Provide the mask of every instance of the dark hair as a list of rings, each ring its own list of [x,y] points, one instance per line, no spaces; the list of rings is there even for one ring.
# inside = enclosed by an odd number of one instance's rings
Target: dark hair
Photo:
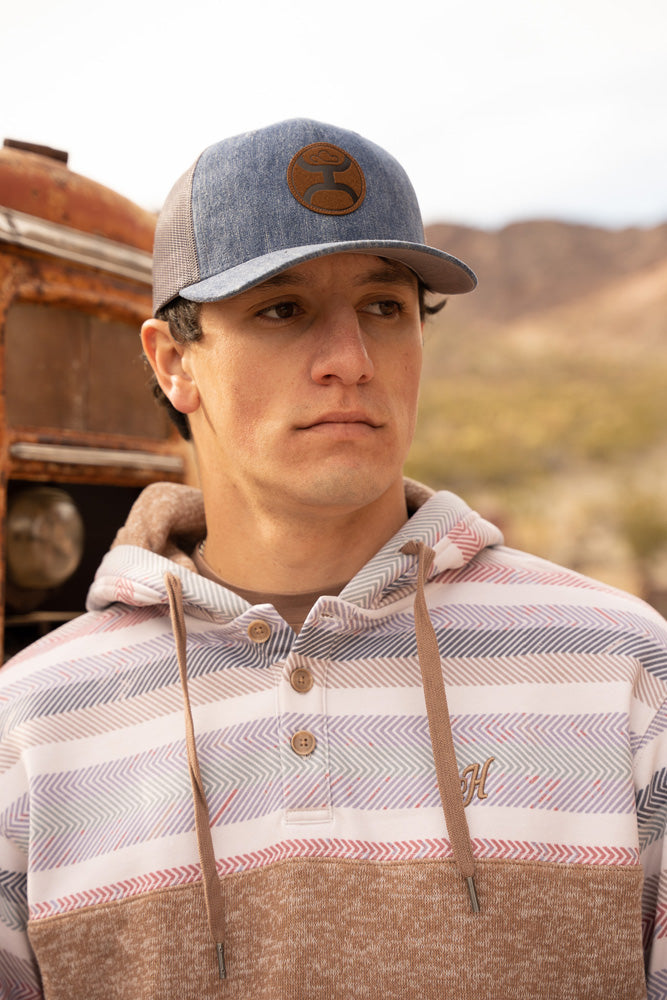
[[[200,319],[201,305],[178,296],[156,311],[155,319],[167,321],[172,338],[179,343],[194,343],[202,337],[203,332]],[[174,407],[161,388],[154,373],[152,371],[149,385],[155,399],[166,408],[169,417],[185,440],[191,440],[191,431],[187,416]],[[439,312],[446,304],[446,298],[434,304],[426,304],[426,296],[428,289],[422,281],[418,279],[419,310],[422,320]]]
[[[171,336],[177,343],[193,343],[200,339],[203,333],[200,320],[201,304],[189,301],[181,297],[177,297],[156,311],[155,318],[167,322]],[[151,370],[149,385],[154,397],[160,405],[164,406],[169,417],[185,440],[191,440],[191,432],[187,415],[177,410],[164,393],[158,382],[155,373]]]

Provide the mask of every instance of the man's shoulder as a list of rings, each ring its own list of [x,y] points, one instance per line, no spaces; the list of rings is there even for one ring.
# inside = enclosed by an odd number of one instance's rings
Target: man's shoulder
[[[33,695],[37,692],[63,685],[92,676],[104,669],[114,670],[116,661],[125,648],[127,656],[131,645],[146,641],[153,629],[147,624],[161,614],[158,609],[147,607],[131,607],[114,603],[103,610],[87,612],[48,633],[9,659],[0,670],[0,706],[16,697],[29,692]]]
[[[504,545],[493,545],[482,550],[466,565],[452,576],[452,582],[462,586],[461,594],[467,602],[499,607],[508,606],[531,608],[547,606],[553,610],[556,617],[572,615],[576,609],[579,617],[587,617],[591,620],[609,621],[609,614],[617,613],[617,620],[632,630],[651,628],[667,637],[667,623],[659,612],[637,595],[539,556]]]
[[[506,545],[492,545],[479,554],[478,561],[487,571],[491,577],[501,574],[499,581],[508,585],[530,584],[546,587],[567,587],[585,591],[592,591],[618,599],[625,599],[637,605],[645,604],[641,598],[608,582],[586,575],[575,569],[555,562],[545,557]]]

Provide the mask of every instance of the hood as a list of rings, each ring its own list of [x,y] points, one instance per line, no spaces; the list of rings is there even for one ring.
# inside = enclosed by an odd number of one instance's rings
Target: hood
[[[198,491],[184,486],[160,484],[147,488],[135,505],[99,570],[87,601],[90,609],[101,609],[113,601],[136,605],[168,604],[183,696],[187,755],[204,898],[212,948],[221,981],[227,978],[225,951],[225,907],[212,840],[209,805],[200,767],[188,686],[188,643],[186,613],[231,618],[243,613],[248,606],[242,598],[197,574],[189,555],[205,534],[203,499]],[[400,531],[369,561],[341,592],[339,598],[365,608],[378,607],[407,593],[414,594],[414,628],[437,783],[455,866],[466,883],[473,914],[481,912],[475,885],[475,862],[465,812],[436,634],[429,616],[425,588],[430,576],[466,566],[483,548],[503,541],[500,532],[477,515],[452,493],[434,493],[406,480],[406,498],[410,517]]]
[[[184,607],[191,613],[228,621],[242,613],[248,606],[242,598],[198,574],[190,557],[196,546],[206,535],[206,526],[202,493],[193,487],[169,483],[157,483],[146,488],[132,507],[126,523],[119,531],[109,552],[102,561],[88,595],[87,610],[99,610],[118,602],[137,607],[169,604],[164,576],[168,571],[179,577],[182,586]],[[400,551],[408,541],[424,542],[435,554],[429,577],[465,566],[488,546],[503,544],[501,531],[473,511],[453,493],[434,491],[406,478],[405,489],[410,518],[398,533],[357,573],[340,594],[340,598],[363,608],[377,608],[415,589],[417,572],[414,558]]]

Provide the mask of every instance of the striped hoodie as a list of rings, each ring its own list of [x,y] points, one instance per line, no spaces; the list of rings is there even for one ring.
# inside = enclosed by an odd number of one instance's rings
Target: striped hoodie
[[[205,531],[201,495],[186,487],[159,485],[145,491],[100,568],[89,595],[89,612],[20,654],[0,671],[0,998],[66,1000],[358,1000],[362,998],[448,1000],[640,1000],[667,998],[667,922],[662,878],[666,782],[667,628],[661,617],[637,599],[503,545],[501,534],[454,496],[407,484],[412,517],[336,597],[319,597],[298,636],[268,603],[256,606],[195,572],[189,555]],[[185,712],[178,658],[186,676]]]

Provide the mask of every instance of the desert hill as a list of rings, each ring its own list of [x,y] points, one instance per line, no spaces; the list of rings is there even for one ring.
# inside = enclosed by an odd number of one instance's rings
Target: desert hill
[[[517,345],[522,342],[535,348],[539,342],[543,350],[558,352],[579,352],[583,355],[599,354],[607,360],[624,358],[632,366],[639,351],[652,351],[656,357],[667,357],[667,254],[661,262],[611,280],[586,293],[574,297],[557,306],[529,313],[504,326],[509,340]]]
[[[465,227],[441,224],[427,227],[427,240],[437,247],[458,256],[471,266],[479,278],[479,286],[466,303],[471,315],[492,322],[502,322],[558,305],[603,289],[616,281],[654,267],[667,260],[667,224],[647,229],[637,227],[617,230],[553,221],[531,221],[512,224],[494,232]]]
[[[501,523],[509,542],[641,594],[667,612],[667,226],[613,231],[556,222],[529,222],[490,232],[445,225],[430,228],[429,237],[438,245],[464,259],[477,272],[481,285],[471,296],[451,297],[443,311],[427,322],[425,374],[419,425],[407,472],[438,487],[455,490],[482,513]]]

